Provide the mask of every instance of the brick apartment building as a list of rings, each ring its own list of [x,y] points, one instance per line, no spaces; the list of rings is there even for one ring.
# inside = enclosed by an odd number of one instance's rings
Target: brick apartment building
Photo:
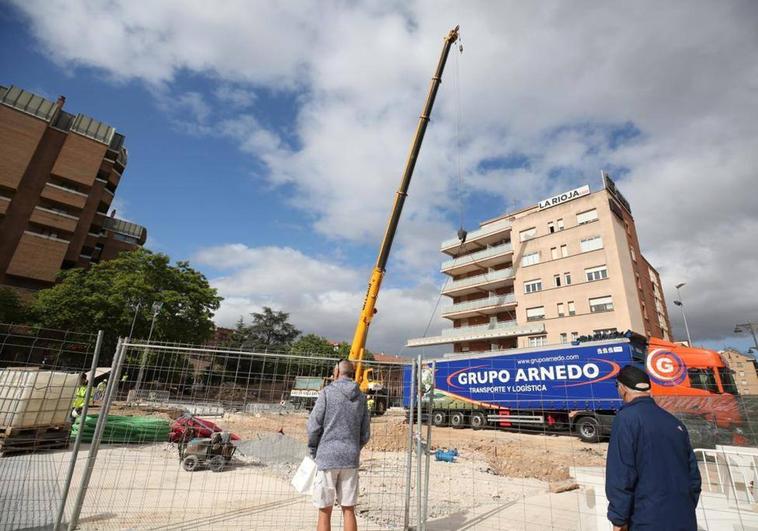
[[[26,290],[34,290],[52,286],[60,269],[87,267],[92,263],[112,258],[122,251],[133,249],[144,244],[147,236],[145,227],[107,215],[127,162],[127,154],[123,136],[108,125],[81,114],[73,115],[63,110],[65,97],[54,102],[13,86],[0,86],[0,284]]]
[[[544,200],[536,205],[483,222],[478,230],[469,233],[463,244],[456,238],[442,242],[441,251],[450,257],[442,263],[441,271],[450,277],[441,292],[450,298],[450,303],[442,308],[442,316],[453,324],[439,336],[408,340],[408,347],[452,344],[454,352],[481,352],[568,342],[582,335],[630,329],[641,334],[670,339],[670,326],[659,274],[642,255],[630,206],[609,177],[604,176],[604,188],[593,193],[587,185]]]
[[[733,377],[738,394],[747,395],[758,395],[758,363],[754,357],[748,356],[738,351],[731,349],[726,349],[719,352],[727,365],[733,371]]]

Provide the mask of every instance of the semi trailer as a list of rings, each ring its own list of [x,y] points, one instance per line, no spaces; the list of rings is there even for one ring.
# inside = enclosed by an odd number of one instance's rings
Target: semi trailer
[[[704,388],[700,383],[703,374],[727,375],[720,357],[710,357],[658,341],[648,350],[647,338],[628,332],[619,337],[532,348],[513,349],[506,352],[449,355],[424,362],[418,382],[414,382],[414,406],[420,398],[423,417],[437,426],[450,426],[454,428],[527,428],[551,431],[571,431],[587,442],[597,442],[609,434],[614,416],[622,405],[616,389],[616,376],[623,366],[632,364],[646,370],[651,377],[653,397],[666,396],[666,408],[675,413],[697,411],[700,416],[712,415],[720,427],[727,428],[739,425],[741,421],[734,397],[720,385],[720,378],[714,388]],[[411,370],[409,366],[404,373],[404,407],[411,406]]]

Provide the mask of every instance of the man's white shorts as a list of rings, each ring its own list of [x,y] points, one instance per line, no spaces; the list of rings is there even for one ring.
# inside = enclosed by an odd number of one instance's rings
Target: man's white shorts
[[[340,506],[346,507],[356,506],[358,499],[358,491],[359,477],[357,468],[343,469],[319,470],[314,478],[312,499],[314,506],[320,509],[323,508],[332,507],[336,501]]]

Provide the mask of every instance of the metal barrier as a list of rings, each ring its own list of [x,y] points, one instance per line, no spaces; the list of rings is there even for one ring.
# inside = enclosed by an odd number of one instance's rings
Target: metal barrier
[[[317,513],[308,497],[297,494],[288,482],[306,451],[306,424],[315,386],[330,375],[336,358],[121,340],[115,352],[102,352],[98,363],[95,337],[32,329],[0,328],[0,368],[21,367],[37,372],[92,373],[86,393],[93,398],[99,382],[108,379],[109,384],[79,417],[81,425],[65,438],[64,448],[54,449],[31,445],[28,452],[0,458],[0,529],[40,527],[79,529],[197,529],[222,525],[228,528],[281,529],[314,528]],[[419,358],[406,364],[366,362],[389,386],[385,404],[393,407],[371,419],[372,439],[362,453],[358,513],[360,529],[606,529],[604,487],[607,442],[583,443],[558,424],[472,427],[473,409],[461,417],[464,424],[454,428],[452,415],[435,415],[434,361]],[[668,399],[667,407],[678,408],[697,448],[704,483],[697,519],[704,530],[758,526],[755,508],[758,459],[756,455],[755,400],[736,397],[742,423],[739,428],[721,426],[691,412],[716,408],[701,401]],[[206,436],[218,429],[238,437],[233,455],[224,454],[223,442],[217,440],[219,455],[207,444],[189,449],[187,438]],[[42,396],[62,397],[65,385],[37,377]],[[0,393],[0,418],[12,412]],[[747,449],[723,445],[736,440]],[[341,525],[339,511],[335,511],[333,525]]]

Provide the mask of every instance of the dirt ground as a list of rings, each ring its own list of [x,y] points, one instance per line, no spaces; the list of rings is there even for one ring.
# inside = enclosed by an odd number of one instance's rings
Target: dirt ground
[[[528,478],[551,482],[556,482],[569,479],[569,466],[604,466],[607,452],[607,443],[587,444],[568,434],[521,433],[516,431],[457,429],[442,427],[433,427],[431,451],[438,449],[457,449],[461,457],[480,460],[489,466],[488,473],[515,478]],[[307,413],[303,411],[282,410],[255,414],[227,413],[221,418],[214,417],[209,419],[246,440],[274,433],[282,433],[303,443],[307,441],[306,427]],[[408,446],[408,426],[401,411],[391,409],[386,415],[372,418],[372,434],[370,442],[364,450],[364,458],[371,452],[405,452]],[[180,415],[181,411],[127,407],[115,404],[110,413],[118,415],[149,415],[170,419]],[[425,426],[423,433],[424,439],[428,433]]]

